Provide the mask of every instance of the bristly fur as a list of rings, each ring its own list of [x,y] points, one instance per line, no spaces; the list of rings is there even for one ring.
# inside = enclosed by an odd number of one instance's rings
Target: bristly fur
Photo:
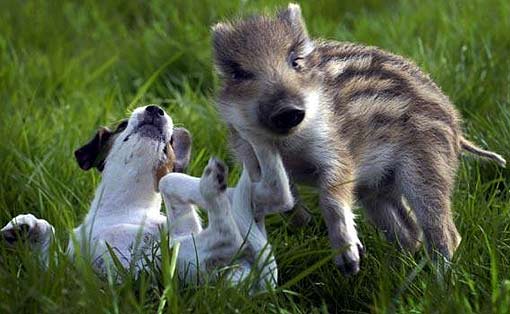
[[[334,249],[347,247],[346,251],[336,258],[337,265],[346,273],[358,272],[362,246],[357,236],[351,208],[353,200],[357,199],[365,208],[369,218],[390,239],[409,249],[415,249],[419,245],[422,231],[429,249],[450,259],[461,239],[453,222],[450,207],[450,198],[458,165],[459,156],[463,150],[505,165],[505,160],[497,154],[478,148],[463,137],[460,116],[449,99],[434,82],[411,61],[378,48],[345,42],[314,40],[309,38],[298,5],[292,4],[275,17],[257,16],[242,20],[217,24],[212,31],[215,63],[223,82],[218,97],[218,106],[231,131],[233,145],[239,158],[250,170],[250,175],[256,178],[265,162],[256,158],[245,140],[271,141],[278,145],[287,170],[294,181],[310,183],[320,188],[320,204]],[[303,121],[287,130],[286,134],[276,133],[268,122],[268,115],[293,107],[306,111]]]

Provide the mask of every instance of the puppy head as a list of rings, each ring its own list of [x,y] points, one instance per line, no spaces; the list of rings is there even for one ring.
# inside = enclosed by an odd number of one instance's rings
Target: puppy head
[[[173,128],[172,120],[161,107],[151,105],[135,109],[129,118],[120,122],[113,130],[101,126],[90,141],[75,151],[75,157],[81,169],[86,170],[96,168],[105,175],[123,176],[130,175],[139,177],[147,173],[153,174],[156,190],[160,178],[169,172],[184,172],[190,160],[191,138],[189,131],[183,128]]]

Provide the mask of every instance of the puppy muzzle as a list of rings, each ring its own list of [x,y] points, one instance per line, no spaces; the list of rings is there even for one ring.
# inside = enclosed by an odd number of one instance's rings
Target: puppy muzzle
[[[166,138],[164,130],[168,123],[164,112],[161,108],[157,106],[152,105],[147,107],[143,113],[135,132],[138,133],[143,137],[147,137],[153,139],[160,140],[166,142]]]

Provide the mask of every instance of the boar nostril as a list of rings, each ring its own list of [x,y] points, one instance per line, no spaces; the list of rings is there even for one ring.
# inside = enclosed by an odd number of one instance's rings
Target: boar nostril
[[[300,124],[303,120],[305,115],[305,111],[300,109],[291,109],[289,110],[285,110],[274,115],[270,119],[274,126],[279,129],[286,130],[290,129]]]

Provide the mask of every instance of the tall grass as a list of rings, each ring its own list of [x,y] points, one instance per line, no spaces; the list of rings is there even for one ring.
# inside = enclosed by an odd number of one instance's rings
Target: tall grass
[[[16,214],[30,212],[51,222],[57,229],[58,246],[64,246],[68,238],[67,230],[81,223],[100,177],[96,172],[81,172],[74,162],[72,152],[92,135],[96,127],[117,121],[138,105],[152,103],[163,105],[177,124],[186,126],[194,135],[193,158],[189,173],[199,175],[211,154],[226,159],[234,170],[229,183],[234,184],[240,171],[228,154],[225,128],[214,109],[214,93],[217,83],[211,64],[209,28],[213,22],[261,11],[269,12],[287,3],[276,1],[181,0],[167,1],[27,1],[5,0],[0,2],[0,221],[3,225]],[[400,252],[386,241],[364,220],[360,210],[359,231],[367,251],[360,275],[345,279],[326,257],[330,254],[325,228],[320,216],[314,191],[303,187],[304,200],[314,213],[314,222],[302,230],[291,230],[280,216],[271,217],[267,224],[280,269],[280,290],[249,297],[247,291],[229,287],[223,283],[196,288],[182,285],[165,269],[147,273],[138,279],[131,279],[120,285],[99,279],[86,264],[72,263],[55,247],[58,263],[51,264],[48,271],[41,271],[32,253],[23,245],[13,252],[0,245],[0,312],[11,313],[185,313],[321,313],[325,312],[428,313],[508,313],[510,305],[510,172],[466,157],[460,168],[454,200],[455,220],[463,239],[450,271],[441,282],[422,251],[414,256]],[[505,0],[435,1],[326,1],[303,2],[302,7],[312,36],[376,45],[413,59],[431,75],[451,98],[465,117],[465,131],[468,137],[509,157],[510,147],[510,2]]]

